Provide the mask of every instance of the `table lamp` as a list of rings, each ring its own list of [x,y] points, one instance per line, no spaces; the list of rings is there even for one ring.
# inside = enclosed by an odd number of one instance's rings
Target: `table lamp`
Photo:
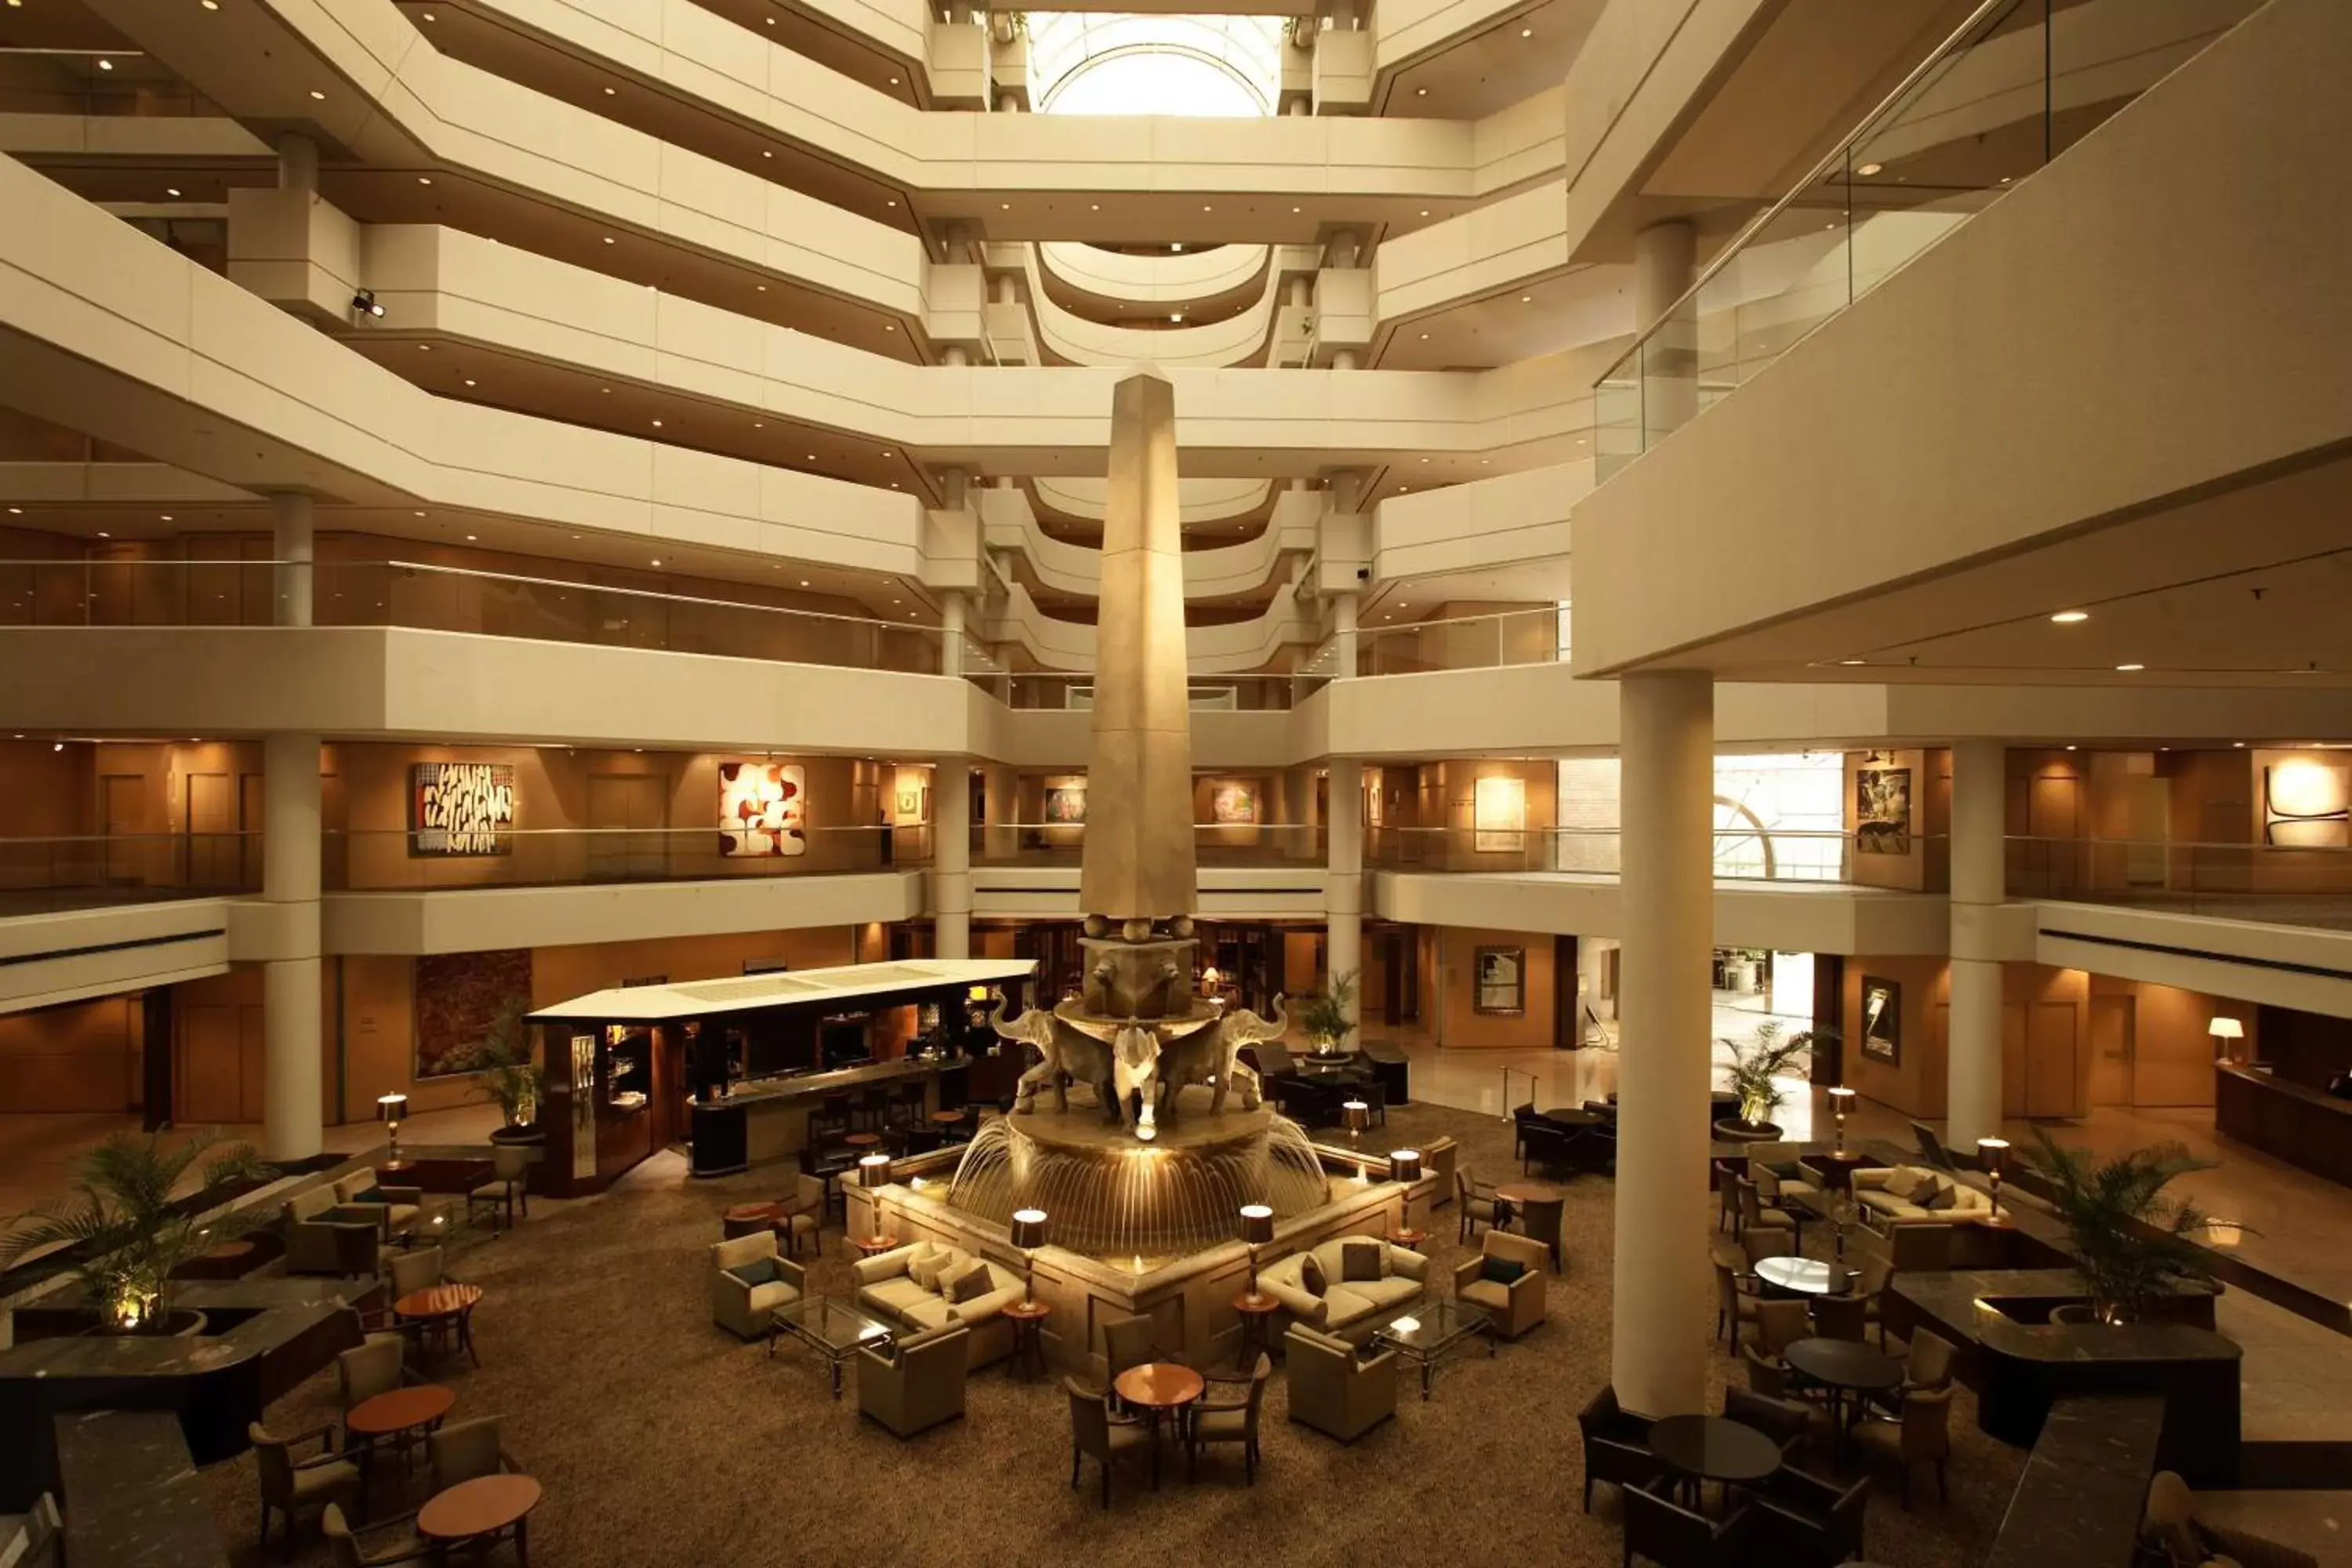
[[[1242,1239],[1248,1244],[1250,1261],[1248,1296],[1254,1303],[1261,1299],[1258,1285],[1258,1247],[1274,1240],[1274,1212],[1268,1205],[1248,1204],[1240,1208]]]
[[[1844,1156],[1844,1137],[1846,1118],[1857,1091],[1848,1087],[1841,1085],[1830,1089],[1828,1092],[1833,1111],[1835,1126],[1835,1154],[1840,1157]]]
[[[876,1152],[862,1156],[858,1162],[858,1186],[870,1191],[887,1185],[890,1183],[892,1160],[887,1153]],[[887,1239],[880,1231],[881,1214],[877,1203],[874,1207],[875,1233],[867,1239],[878,1243]]]
[[[2208,1033],[2215,1040],[2217,1059],[2234,1063],[2240,1047],[2234,1042],[2242,1040],[2245,1033],[2242,1021],[2235,1017],[2216,1016],[2209,1023]]]
[[[1011,1244],[1024,1256],[1024,1305],[1034,1304],[1034,1253],[1046,1242],[1048,1216],[1044,1210],[1026,1207],[1013,1212],[1011,1226]]]
[[[1351,1142],[1360,1141],[1361,1133],[1369,1129],[1370,1123],[1369,1103],[1363,1100],[1352,1099],[1344,1102],[1341,1107],[1343,1124],[1350,1136]]]
[[[1979,1163],[1989,1173],[1992,1208],[1988,1223],[1996,1226],[2002,1224],[2000,1215],[2000,1187],[2006,1153],[2011,1145],[2007,1140],[1997,1137],[1981,1137],[1975,1142]]]
[[[407,1112],[408,1100],[404,1093],[394,1091],[380,1095],[377,1101],[379,1115],[388,1125],[388,1164],[398,1165],[400,1159],[397,1139],[399,1124]]]
[[[1390,1152],[1391,1179],[1408,1187],[1415,1184],[1423,1177],[1422,1152],[1412,1149],[1401,1149]]]

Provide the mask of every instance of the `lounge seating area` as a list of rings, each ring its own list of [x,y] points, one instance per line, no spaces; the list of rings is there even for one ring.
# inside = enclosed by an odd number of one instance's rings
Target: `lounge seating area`
[[[1384,1312],[1420,1299],[1429,1281],[1429,1262],[1423,1255],[1373,1237],[1349,1237],[1324,1242],[1309,1251],[1290,1256],[1259,1271],[1260,1288],[1281,1303],[1286,1321],[1355,1342],[1370,1336]]]

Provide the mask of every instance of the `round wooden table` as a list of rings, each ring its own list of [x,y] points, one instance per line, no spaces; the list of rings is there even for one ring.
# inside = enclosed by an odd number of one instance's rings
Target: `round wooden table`
[[[1282,1304],[1275,1296],[1262,1290],[1256,1293],[1244,1292],[1233,1299],[1232,1306],[1239,1318],[1242,1332],[1236,1366],[1246,1373],[1254,1368],[1257,1353],[1271,1353],[1270,1331],[1272,1319]]]
[[[882,1140],[879,1134],[867,1131],[856,1131],[845,1135],[843,1139],[844,1145],[854,1148],[870,1148],[879,1145]]]
[[[784,1215],[783,1205],[778,1201],[743,1203],[730,1208],[722,1215],[722,1230],[725,1239],[733,1239],[768,1230],[772,1230]]]
[[[1538,1114],[1542,1120],[1564,1128],[1583,1129],[1605,1125],[1610,1119],[1601,1114],[1576,1107],[1572,1108],[1558,1108],[1541,1110]]]
[[[1429,1238],[1429,1232],[1415,1228],[1405,1227],[1391,1230],[1386,1238],[1392,1245],[1414,1251],[1418,1251],[1422,1244]]]
[[[1540,1203],[1561,1200],[1564,1195],[1562,1190],[1549,1184],[1524,1181],[1498,1185],[1496,1190],[1497,1196],[1512,1204]]]
[[[851,1242],[862,1258],[871,1258],[897,1248],[901,1243],[896,1237],[851,1237]]]
[[[1054,1310],[1048,1303],[1030,1300],[1011,1304],[1002,1310],[1002,1315],[1013,1324],[1013,1342],[1010,1371],[1025,1380],[1032,1376],[1043,1377],[1046,1371],[1042,1344],[1042,1321]]]
[[[419,1322],[427,1333],[446,1342],[454,1331],[457,1342],[477,1367],[480,1364],[469,1331],[471,1312],[483,1297],[482,1288],[472,1284],[446,1283],[402,1296],[393,1305],[396,1317]]]
[[[1766,1284],[1790,1294],[1811,1296],[1832,1294],[1844,1284],[1847,1270],[1823,1261],[1792,1256],[1774,1256],[1758,1260],[1753,1271]]]
[[[1847,1394],[1883,1391],[1899,1386],[1906,1377],[1903,1363],[1863,1342],[1815,1336],[1792,1342],[1782,1352],[1782,1361],[1790,1370],[1829,1390],[1834,1454],[1840,1463],[1843,1462],[1847,1426],[1844,1411]]]
[[[961,1123],[966,1119],[969,1111],[965,1109],[944,1109],[929,1112],[929,1121],[934,1125],[950,1126]]]
[[[1150,1425],[1152,1485],[1158,1488],[1160,1469],[1160,1426],[1163,1416],[1181,1421],[1182,1410],[1205,1394],[1205,1381],[1201,1373],[1177,1363],[1154,1362],[1131,1367],[1120,1373],[1112,1385],[1123,1404],[1145,1412]]]
[[[431,1384],[400,1387],[373,1396],[353,1406],[344,1416],[347,1435],[358,1442],[362,1496],[365,1492],[376,1440],[390,1438],[400,1460],[403,1475],[406,1473],[411,1434],[436,1426],[457,1402],[455,1390]]]
[[[518,1563],[527,1563],[527,1525],[529,1513],[538,1505],[542,1494],[541,1484],[530,1476],[500,1473],[467,1480],[435,1495],[420,1510],[415,1521],[419,1533],[431,1540],[455,1542],[493,1535],[510,1528],[514,1532]]]

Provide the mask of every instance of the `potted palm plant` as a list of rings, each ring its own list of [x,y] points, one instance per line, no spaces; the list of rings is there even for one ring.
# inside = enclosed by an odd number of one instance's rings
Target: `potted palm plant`
[[[1351,971],[1331,974],[1323,992],[1307,998],[1297,1013],[1313,1051],[1320,1056],[1339,1052],[1355,1026],[1350,1017],[1357,994],[1357,972]]]
[[[204,1215],[199,1205],[173,1201],[188,1171],[202,1162],[195,1192],[205,1192],[227,1183],[267,1181],[278,1173],[245,1144],[224,1145],[218,1135],[206,1132],[168,1148],[157,1134],[119,1133],[108,1139],[73,1163],[73,1191],[14,1218],[0,1239],[0,1269],[12,1266],[34,1250],[63,1246],[74,1248],[70,1268],[81,1285],[99,1332],[123,1334],[185,1334],[202,1331],[203,1315],[174,1309],[175,1272],[187,1258],[260,1226],[267,1217],[257,1208]]]
[[[480,1086],[485,1096],[499,1109],[504,1122],[489,1135],[492,1142],[531,1143],[544,1140],[538,1115],[545,1098],[545,1073],[536,1059],[525,1016],[528,1004],[519,998],[502,1005],[477,1049],[483,1067]]]
[[[1738,1117],[1717,1121],[1713,1127],[1719,1141],[1742,1142],[1769,1142],[1780,1140],[1783,1130],[1770,1120],[1788,1099],[1780,1080],[1809,1058],[1816,1040],[1827,1043],[1837,1038],[1832,1030],[1808,1030],[1788,1033],[1779,1020],[1766,1020],[1747,1041],[1721,1039],[1733,1059],[1726,1075],[1728,1090],[1738,1100]]]
[[[2194,1237],[2221,1225],[2188,1200],[2167,1200],[2162,1191],[2176,1176],[2211,1166],[2191,1156],[2184,1145],[2169,1142],[2131,1151],[2102,1163],[2087,1150],[2063,1148],[2039,1126],[2033,1130],[2041,1148],[2032,1163],[2047,1183],[2051,1205],[2066,1226],[2087,1300],[2053,1310],[2053,1321],[2121,1323],[2141,1321],[2181,1283],[2210,1284],[2214,1278],[2206,1252]]]

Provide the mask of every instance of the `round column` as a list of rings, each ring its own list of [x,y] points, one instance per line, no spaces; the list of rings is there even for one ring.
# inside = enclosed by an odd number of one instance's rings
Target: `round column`
[[[275,624],[283,626],[308,626],[313,625],[314,532],[315,507],[311,497],[299,492],[277,492],[271,495],[273,527],[273,557],[279,564],[275,569]]]
[[[1329,975],[1361,974],[1363,852],[1362,768],[1359,759],[1333,759],[1329,764],[1328,821],[1327,921],[1327,969]],[[1360,1022],[1360,986],[1357,1000],[1349,1005],[1350,1018]]]
[[[1696,229],[1690,222],[1678,220],[1654,225],[1636,233],[1633,277],[1636,331],[1646,330],[1674,311],[1674,320],[1660,327],[1643,344],[1639,370],[1644,443],[1677,429],[1696,415],[1698,389],[1695,300],[1675,309],[1695,278]]]
[[[933,867],[931,884],[936,956],[946,960],[971,957],[971,766],[967,758],[940,758],[934,769],[932,805]]]
[[[1334,678],[1350,678],[1359,674],[1358,656],[1359,639],[1358,602],[1353,594],[1341,593],[1333,597]]]
[[[264,738],[264,902],[273,906],[269,941],[277,956],[264,962],[264,1156],[274,1160],[306,1159],[322,1148],[322,1049],[320,942],[320,788],[319,736],[274,731]]]
[[[1952,748],[1948,1074],[1948,1142],[1965,1152],[1980,1137],[1999,1136],[2002,1114],[2002,969],[1994,931],[2004,895],[2005,748],[1997,741],[1958,742]]]
[[[1612,1375],[1618,1398],[1626,1408],[1653,1418],[1703,1410],[1708,1300],[1708,1099],[1710,1089],[1713,773],[1712,679],[1705,671],[1628,675],[1621,680],[1622,867],[1622,1035]]]
[[[280,190],[299,191],[315,197],[318,192],[318,172],[319,159],[317,144],[310,137],[295,132],[285,132],[276,140],[275,148],[278,157],[278,184]]]
[[[959,678],[964,673],[964,649],[966,628],[966,599],[962,592],[950,591],[942,595],[941,621],[940,674]]]

